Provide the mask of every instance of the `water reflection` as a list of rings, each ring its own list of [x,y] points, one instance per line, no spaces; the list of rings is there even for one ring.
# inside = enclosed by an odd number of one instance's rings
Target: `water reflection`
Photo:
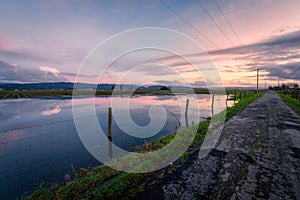
[[[12,122],[15,126],[9,126],[6,128],[16,128],[21,127],[18,125],[25,124],[21,122],[26,120],[26,124],[31,124],[29,120],[40,119],[44,117],[42,116],[47,116],[57,114],[64,108],[69,104],[69,100],[49,100],[29,99],[16,99],[12,100],[0,100],[0,119],[1,125],[0,129],[3,130],[4,127]]]
[[[127,110],[126,106],[128,104],[130,115],[135,123],[141,126],[145,126],[150,123],[149,110],[152,105],[162,105],[166,110],[167,116],[166,123],[158,134],[146,139],[132,137],[120,129],[114,120],[112,122],[113,133],[112,140],[117,146],[128,150],[135,149],[137,145],[157,139],[164,135],[177,132],[181,126],[187,126],[195,124],[204,119],[211,116],[211,95],[203,95],[149,96],[137,95],[129,98],[128,96],[89,98],[80,98],[72,100],[68,99],[61,100],[57,99],[28,99],[6,100],[0,101],[0,161],[1,165],[0,172],[0,198],[15,198],[19,195],[36,187],[43,182],[56,182],[60,183],[64,182],[64,176],[67,172],[72,175],[70,165],[74,165],[77,168],[101,164],[91,156],[83,146],[77,134],[73,120],[72,109],[72,102],[75,106],[84,108],[92,99],[95,103],[98,120],[103,130],[107,131],[108,127],[108,109],[111,105],[111,100],[115,101],[113,109],[116,112],[123,112]],[[214,113],[221,112],[223,100],[227,96],[215,96]],[[185,105],[188,98],[189,100],[189,107],[186,118],[181,121],[181,117],[185,112]],[[154,123],[158,123],[161,119],[159,115],[154,115]],[[90,120],[87,116],[84,120]],[[200,109],[200,119],[198,112]],[[129,126],[126,130],[130,130]]]
[[[51,115],[59,113],[61,110],[62,109],[58,106],[57,105],[54,109],[46,110],[41,112],[41,113],[43,116],[47,115]]]

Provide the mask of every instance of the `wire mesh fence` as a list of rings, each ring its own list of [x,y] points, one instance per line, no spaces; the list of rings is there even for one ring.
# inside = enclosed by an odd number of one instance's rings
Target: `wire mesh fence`
[[[61,121],[32,126],[23,127],[18,129],[2,130],[0,133],[0,161],[1,165],[0,172],[0,199],[16,198],[21,195],[26,191],[31,191],[43,182],[49,182],[64,183],[64,174],[72,174],[71,169],[71,165],[78,169],[81,167],[88,167],[91,165],[99,165],[101,163],[91,156],[82,144],[77,134],[74,119]],[[112,140],[115,145],[128,150],[132,150],[136,146],[144,143],[145,139],[139,138],[135,138],[125,133],[122,128],[117,126],[116,122],[113,119],[113,129]],[[177,132],[180,126],[180,122],[175,116],[179,114],[173,114],[172,111],[167,111],[167,119],[162,129],[154,136],[145,140],[150,142],[164,135]],[[142,126],[147,124],[151,121],[154,125],[160,122],[161,116],[156,115],[152,116],[152,122],[150,119],[146,109],[134,109],[130,111],[133,121],[138,125]],[[107,133],[108,116],[106,112],[96,115],[103,130]],[[127,126],[127,131],[135,131]],[[80,120],[89,120],[89,117],[87,117]],[[146,130],[151,132],[151,128]],[[116,113],[125,111],[117,111]]]
[[[296,99],[299,100],[300,100],[300,90],[290,90],[286,92],[287,94],[291,96],[291,97]]]
[[[82,146],[76,134],[75,128],[71,121],[58,122],[30,127],[26,127],[18,129],[4,131],[0,133],[1,140],[0,145],[0,161],[1,165],[0,172],[0,199],[15,198],[23,192],[28,190],[29,191],[45,180],[50,181],[58,181],[60,184],[63,180],[64,173],[69,172],[71,164],[78,167],[87,165],[87,163],[96,163],[97,161],[88,154]]]
[[[101,163],[92,156],[84,147],[78,135],[75,124],[74,119],[68,119],[35,125],[0,131],[0,161],[1,165],[0,172],[0,199],[18,198],[26,192],[31,192],[43,183],[55,183],[60,184],[64,183],[64,175],[69,174],[73,179],[71,164],[77,169],[82,167],[86,168],[92,166],[100,165]],[[153,125],[145,130],[146,134],[155,131],[165,117],[158,113],[152,113],[151,118],[149,112],[150,106],[126,110],[113,110],[112,127],[112,142],[119,147],[131,151],[135,149],[146,142],[156,141],[161,137],[179,131],[181,127],[196,124],[206,118],[211,116],[212,103],[212,99],[205,99],[205,103],[199,109],[191,104],[188,108],[188,115],[184,118],[185,109],[178,106],[164,106],[166,115],[166,119],[163,125],[156,134],[147,138],[136,138],[127,133],[136,131],[134,126],[127,126],[124,132],[124,127],[119,127],[117,122],[114,119],[114,115],[122,115],[123,112],[129,112],[130,116],[136,125],[144,127],[151,123]],[[98,122],[106,135],[108,131],[108,108],[97,113]],[[214,105],[215,113],[222,111],[218,105],[223,103],[227,96],[216,95],[214,98]],[[88,116],[78,119],[84,121],[89,121],[91,117]],[[89,130],[87,126],[87,134],[89,134]]]

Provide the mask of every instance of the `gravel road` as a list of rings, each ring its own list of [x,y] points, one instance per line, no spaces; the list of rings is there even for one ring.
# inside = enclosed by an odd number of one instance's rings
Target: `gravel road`
[[[262,96],[234,117],[225,125],[217,145],[204,159],[194,159],[190,165],[178,174],[164,182],[161,191],[163,195],[159,195],[159,199],[300,199],[300,119],[294,112],[283,103],[279,96],[272,92],[268,92]]]

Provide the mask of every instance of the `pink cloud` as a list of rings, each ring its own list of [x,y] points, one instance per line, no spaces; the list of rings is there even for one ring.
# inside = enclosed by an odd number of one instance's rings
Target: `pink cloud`
[[[8,51],[12,51],[16,50],[16,46],[14,41],[8,37],[1,33],[0,34],[0,49],[6,50]]]
[[[40,66],[40,68],[39,68],[41,71],[54,74],[56,76],[58,76],[60,73],[61,72],[57,69],[52,67],[44,66]]]

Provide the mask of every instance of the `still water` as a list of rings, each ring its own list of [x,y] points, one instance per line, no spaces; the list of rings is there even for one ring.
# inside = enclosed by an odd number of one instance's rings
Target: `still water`
[[[0,101],[0,199],[16,198],[35,189],[42,183],[63,183],[65,174],[70,174],[74,179],[71,169],[71,164],[77,169],[82,167],[87,168],[102,164],[91,156],[81,142],[77,133],[73,118],[72,109],[72,104],[78,108],[84,108],[91,99],[87,98],[78,98],[76,99],[12,99]],[[155,96],[132,96],[102,97],[92,98],[96,106],[96,112],[99,124],[105,133],[108,127],[108,108],[113,100],[113,113],[129,112],[132,119],[138,126],[145,126],[150,123],[156,124],[162,120],[160,115],[153,115],[149,116],[149,109],[154,105],[162,105],[166,113],[166,120],[163,127],[153,136],[146,138],[136,138],[129,135],[113,120],[112,133],[112,140],[114,144],[129,151],[135,150],[140,145],[144,143],[156,140],[162,136],[177,132],[181,127],[196,124],[206,118],[211,116],[211,95],[202,94],[200,95],[181,95],[173,96],[169,95]],[[216,96],[214,104],[214,113],[220,112],[224,107],[222,103],[225,96]],[[187,98],[189,100],[188,117],[183,120],[182,115],[185,111]],[[81,120],[88,120],[90,116],[88,114]],[[130,126],[125,129],[130,131]],[[123,99],[127,100],[125,105]]]

